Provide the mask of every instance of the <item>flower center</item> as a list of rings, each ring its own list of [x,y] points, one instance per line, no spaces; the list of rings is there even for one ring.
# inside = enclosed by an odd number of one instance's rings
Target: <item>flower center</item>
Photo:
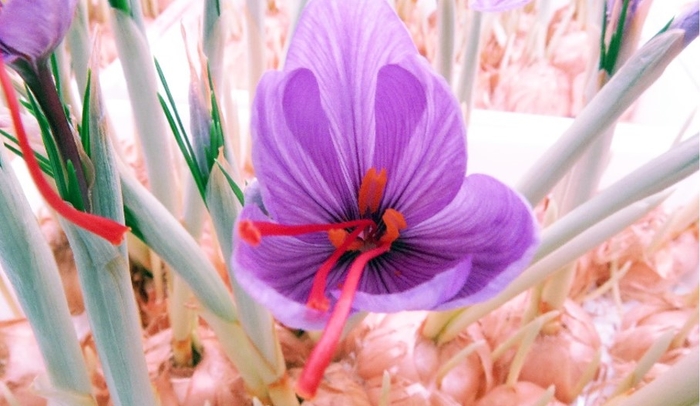
[[[307,302],[309,308],[324,311],[329,309],[329,301],[325,294],[328,274],[346,252],[359,252],[349,268],[337,302],[324,332],[309,358],[297,384],[297,390],[302,397],[308,398],[313,396],[336,348],[344,326],[352,307],[352,303],[362,274],[369,262],[389,251],[393,242],[397,240],[401,231],[407,227],[404,216],[396,209],[386,208],[380,216],[379,210],[387,180],[386,169],[379,171],[371,167],[363,177],[358,193],[358,205],[361,218],[356,220],[325,224],[283,225],[267,222],[244,220],[239,223],[238,230],[240,237],[245,241],[254,246],[259,244],[264,236],[290,236],[318,232],[327,232],[330,241],[336,249],[327,260],[322,263],[315,275]]]
[[[399,237],[400,231],[407,226],[403,215],[397,210],[390,208],[386,209],[379,218],[378,212],[387,182],[387,176],[385,168],[378,171],[371,167],[363,177],[358,193],[358,205],[361,219],[337,223],[294,225],[284,225],[267,222],[245,220],[239,223],[238,231],[242,239],[252,245],[258,245],[265,236],[291,236],[319,232],[327,232],[330,241],[336,249],[331,255],[319,268],[315,275],[310,293],[307,302],[307,306],[317,310],[326,311],[329,307],[329,301],[325,294],[326,281],[330,272],[344,254],[348,252],[371,253],[371,257],[366,262],[387,252],[395,240]]]

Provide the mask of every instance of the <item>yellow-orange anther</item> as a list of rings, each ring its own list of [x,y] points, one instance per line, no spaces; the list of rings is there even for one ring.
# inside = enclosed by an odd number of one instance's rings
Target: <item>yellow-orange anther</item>
[[[386,229],[379,241],[383,244],[391,243],[399,237],[399,231],[406,228],[407,226],[404,216],[398,211],[393,209],[386,209],[383,215],[382,219],[385,225]]]
[[[383,195],[387,180],[386,170],[382,168],[379,172],[374,168],[370,168],[365,175],[361,183],[358,195],[358,200],[360,215],[364,215],[368,213],[374,213],[378,210]]]

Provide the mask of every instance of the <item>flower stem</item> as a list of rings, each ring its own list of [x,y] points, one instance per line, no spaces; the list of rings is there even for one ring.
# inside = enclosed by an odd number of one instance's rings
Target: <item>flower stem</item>
[[[23,78],[37,101],[48,121],[65,166],[68,161],[72,162],[75,170],[83,206],[89,211],[88,189],[87,181],[74,134],[66,117],[65,112],[54,83],[52,73],[47,62],[37,64],[34,78],[24,74]]]
[[[444,77],[449,85],[452,81],[452,71],[454,52],[455,26],[455,4],[454,0],[438,0],[437,10],[438,28],[438,43],[436,59],[438,72]]]
[[[457,96],[459,101],[466,104],[465,123],[468,127],[473,107],[473,96],[479,62],[479,55],[481,36],[480,36],[482,24],[482,13],[474,10],[468,10],[468,17],[469,15],[466,43],[462,59],[462,63],[457,90]]]
[[[698,381],[700,377],[698,366],[698,349],[696,346],[682,359],[675,364],[660,376],[640,389],[625,397],[617,398],[613,400],[615,406],[641,406],[664,405],[688,405],[697,404],[699,395]]]

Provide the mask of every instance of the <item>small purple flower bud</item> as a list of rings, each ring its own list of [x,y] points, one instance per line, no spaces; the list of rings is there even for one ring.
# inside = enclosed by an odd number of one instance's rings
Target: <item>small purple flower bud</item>
[[[5,62],[13,66],[18,60],[22,60],[33,65],[38,61],[47,59],[62,40],[70,26],[78,0],[57,1],[53,0],[11,0],[4,5],[0,4],[0,52]]]
[[[697,0],[689,3],[682,8],[680,13],[673,19],[668,29],[680,29],[685,32],[683,45],[685,47],[691,42],[697,38],[699,33],[699,8]]]

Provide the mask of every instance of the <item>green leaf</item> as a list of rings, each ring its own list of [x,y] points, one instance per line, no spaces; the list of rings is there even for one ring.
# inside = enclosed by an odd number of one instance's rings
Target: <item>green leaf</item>
[[[24,104],[36,119],[40,127],[43,142],[47,152],[47,156],[52,168],[52,171],[59,195],[63,197],[69,194],[69,188],[67,184],[67,172],[62,160],[54,139],[51,135],[50,127],[48,121],[42,112],[31,92],[27,91],[28,94],[29,104]]]
[[[0,128],[0,135],[1,135],[11,141],[11,143],[5,142],[4,144],[11,152],[20,157],[24,157],[19,147],[18,140],[13,136]],[[44,173],[50,177],[54,176],[50,161],[44,156],[35,151],[34,155],[38,162],[40,167]]]
[[[217,165],[221,170],[225,177],[230,187],[234,193],[241,205],[244,205],[244,195],[242,191],[226,170],[221,164],[220,162],[216,161]]]
[[[169,124],[177,144],[194,179],[202,199],[204,199],[206,180],[206,174],[202,174],[199,169],[194,151],[177,109],[175,102],[164,75],[158,61],[154,59],[155,66],[158,76],[166,94],[167,101],[158,93],[159,102]]]
[[[86,87],[83,100],[82,121],[80,128],[80,136],[83,149],[89,157],[91,157],[90,140],[91,136],[90,135],[90,102],[91,84],[91,80],[92,74],[90,69],[87,73],[87,78]]]

